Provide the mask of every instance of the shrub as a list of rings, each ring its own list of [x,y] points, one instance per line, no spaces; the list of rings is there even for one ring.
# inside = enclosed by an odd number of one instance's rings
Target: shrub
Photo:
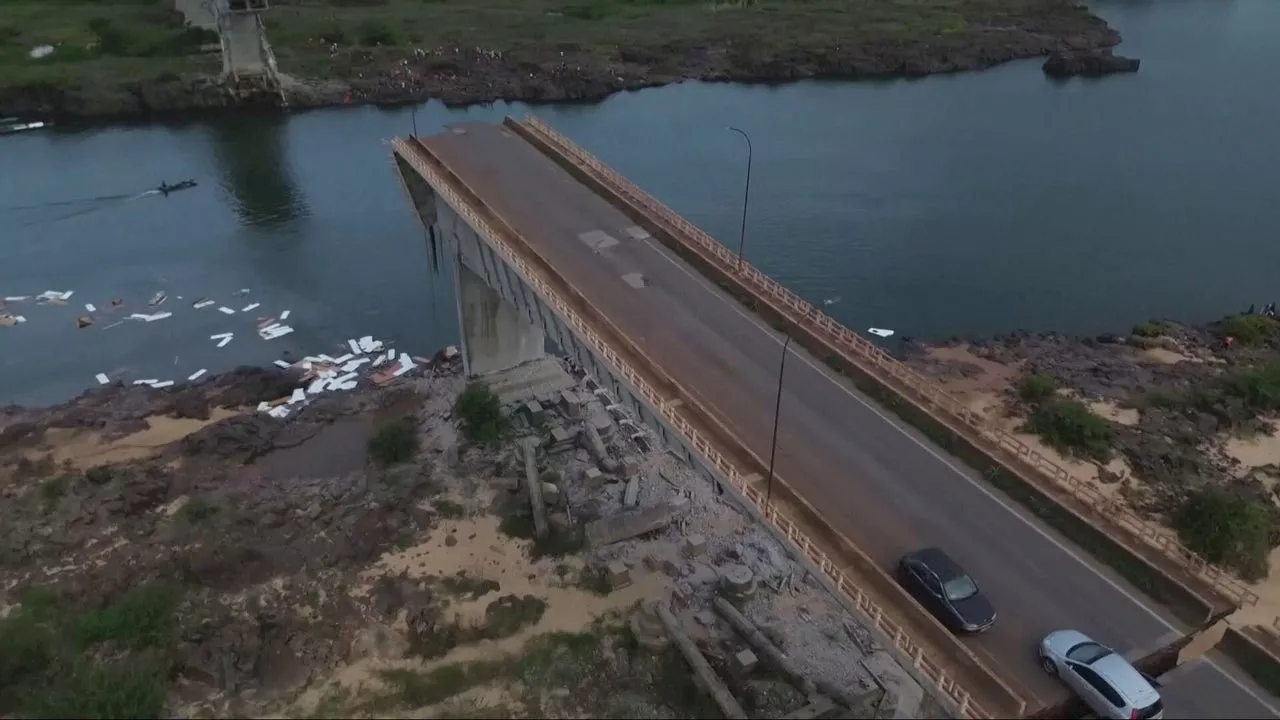
[[[1019,397],[1026,402],[1035,404],[1048,399],[1053,396],[1058,388],[1058,382],[1051,376],[1038,373],[1034,373],[1024,376],[1020,381],[1017,388]]]
[[[1162,323],[1153,321],[1147,321],[1134,326],[1131,332],[1132,335],[1144,338],[1156,338],[1166,333],[1166,326]]]
[[[1247,580],[1257,580],[1266,576],[1272,520],[1268,509],[1258,501],[1238,496],[1219,489],[1203,489],[1195,492],[1185,501],[1173,517],[1173,523],[1183,543],[1210,562],[1236,569]]]
[[[386,467],[407,462],[413,459],[419,448],[419,439],[413,418],[401,418],[381,428],[369,440],[367,446],[368,455],[379,465]]]
[[[1235,337],[1238,342],[1244,345],[1256,345],[1265,344],[1273,338],[1280,327],[1275,319],[1264,315],[1252,314],[1244,314],[1230,317],[1223,321],[1219,328],[1219,334],[1224,337],[1230,336]]]
[[[481,445],[494,446],[506,437],[508,429],[507,419],[503,416],[499,398],[484,383],[476,382],[468,385],[458,397],[455,407],[455,413],[459,419],[464,436],[471,442]]]
[[[1238,399],[1254,412],[1263,413],[1280,410],[1280,361],[1274,361],[1265,365],[1236,372],[1219,379],[1218,387],[1223,394]]]
[[[1110,424],[1077,401],[1059,398],[1041,404],[1032,414],[1027,423],[1027,429],[1037,434],[1051,446],[1065,454],[1088,457],[1103,461],[1107,460],[1111,454],[1112,433]]]

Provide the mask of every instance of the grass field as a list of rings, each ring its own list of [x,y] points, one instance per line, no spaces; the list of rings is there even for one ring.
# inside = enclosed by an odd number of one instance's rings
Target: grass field
[[[330,53],[336,43],[338,58],[360,51],[367,61],[401,57],[415,49],[460,48],[513,54],[571,49],[614,58],[623,50],[657,57],[696,46],[721,46],[734,40],[764,51],[923,41],[962,36],[972,28],[1019,27],[1040,30],[1088,20],[1088,14],[1062,0],[276,0],[267,15],[269,36],[283,70],[306,78],[342,72]],[[216,40],[209,31],[185,27],[183,17],[160,0],[0,0],[0,85],[83,83],[94,78],[148,80],[164,74],[217,70],[218,57],[200,50]],[[58,49],[49,57],[35,61],[27,56],[32,48],[46,43]]]

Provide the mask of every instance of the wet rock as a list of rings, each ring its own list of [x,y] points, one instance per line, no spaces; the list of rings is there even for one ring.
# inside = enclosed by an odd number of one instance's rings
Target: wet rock
[[[1074,76],[1097,77],[1119,73],[1133,73],[1139,70],[1140,60],[1100,51],[1074,51],[1072,52],[1053,52],[1041,67],[1045,74],[1052,77],[1062,78]]]

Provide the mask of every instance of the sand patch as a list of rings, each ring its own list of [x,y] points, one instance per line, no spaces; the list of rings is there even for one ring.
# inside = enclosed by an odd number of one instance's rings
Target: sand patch
[[[1139,358],[1150,363],[1171,365],[1183,362],[1201,362],[1200,359],[1187,354],[1166,348],[1160,347],[1153,347],[1138,351]]]
[[[666,575],[631,568],[632,585],[602,596],[573,584],[583,567],[583,558],[573,556],[532,561],[528,555],[527,542],[504,535],[497,516],[488,515],[446,522],[420,543],[388,553],[361,575],[365,582],[350,591],[357,599],[367,597],[378,577],[402,575],[421,578],[465,577],[470,580],[495,580],[500,587],[475,596],[452,597],[445,613],[461,625],[477,625],[483,621],[486,608],[499,596],[530,595],[545,601],[546,609],[538,623],[500,640],[484,640],[455,647],[446,656],[428,661],[397,657],[397,652],[361,659],[340,668],[326,680],[304,691],[293,707],[309,717],[334,694],[350,697],[364,695],[384,687],[380,672],[398,668],[425,671],[444,665],[517,656],[532,637],[549,633],[585,631],[601,617],[629,608],[641,600],[664,597],[668,587]],[[480,697],[457,697],[452,702],[485,706],[504,705],[509,697],[489,697],[495,688],[477,688]],[[386,631],[395,636],[388,644],[404,647],[406,626],[403,615]]]
[[[929,348],[925,356],[931,361],[941,364],[967,365],[979,369],[978,373],[965,377],[935,379],[946,391],[973,411],[985,415],[994,412],[998,413],[1002,394],[1015,384],[1021,372],[1020,365],[1006,365],[974,355],[968,343],[954,346]]]
[[[1121,407],[1114,402],[1093,400],[1085,403],[1090,410],[1100,416],[1122,425],[1129,426],[1137,425],[1140,419],[1139,410]]]
[[[160,449],[214,423],[241,414],[241,410],[217,408],[212,410],[208,420],[154,416],[147,419],[149,428],[118,439],[104,441],[100,433],[56,428],[48,431],[40,447],[28,454],[32,458],[48,454],[59,465],[68,464],[73,468],[82,470],[100,465],[126,462],[150,456]]]
[[[1272,465],[1280,465],[1280,426],[1270,434],[1260,434],[1245,438],[1235,437],[1227,438],[1223,444],[1224,449],[1228,456],[1239,462],[1244,470],[1243,474],[1248,474],[1254,469]]]

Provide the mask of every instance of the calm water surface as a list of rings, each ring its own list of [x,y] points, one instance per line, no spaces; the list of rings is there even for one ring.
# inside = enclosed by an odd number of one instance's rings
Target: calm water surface
[[[746,143],[727,124],[750,132],[756,147],[746,253],[752,261],[812,301],[838,300],[827,309],[853,327],[882,326],[925,339],[1036,328],[1086,333],[1118,330],[1155,315],[1198,321],[1280,297],[1280,145],[1273,68],[1280,64],[1280,3],[1273,0],[1138,0],[1098,4],[1099,11],[1126,37],[1120,51],[1144,60],[1140,74],[1093,81],[1049,82],[1032,61],[977,74],[877,83],[809,83],[773,88],[691,84],[617,96],[597,106],[538,108],[537,113],[714,235],[736,245],[746,158]],[[196,370],[270,361],[282,351],[323,352],[348,337],[371,333],[423,354],[456,340],[456,323],[447,273],[433,277],[424,241],[390,169],[385,140],[411,130],[410,112],[366,109],[313,112],[289,118],[242,117],[198,123],[24,135],[0,139],[0,296],[75,290],[67,306],[11,306],[29,322],[0,329],[0,403],[58,401],[94,384],[94,373],[180,380]],[[134,309],[159,289],[169,293],[167,320],[75,329],[84,304],[121,298]],[[417,110],[420,133],[462,120],[491,120],[528,111],[520,105],[450,111],[432,103]],[[296,334],[266,343],[253,333],[257,315],[290,309]],[[190,301],[204,295],[236,308],[259,301],[258,311],[232,316],[190,309]],[[161,180],[198,179],[201,187],[170,196],[134,197]],[[217,350],[209,334],[235,331],[232,344]]]

